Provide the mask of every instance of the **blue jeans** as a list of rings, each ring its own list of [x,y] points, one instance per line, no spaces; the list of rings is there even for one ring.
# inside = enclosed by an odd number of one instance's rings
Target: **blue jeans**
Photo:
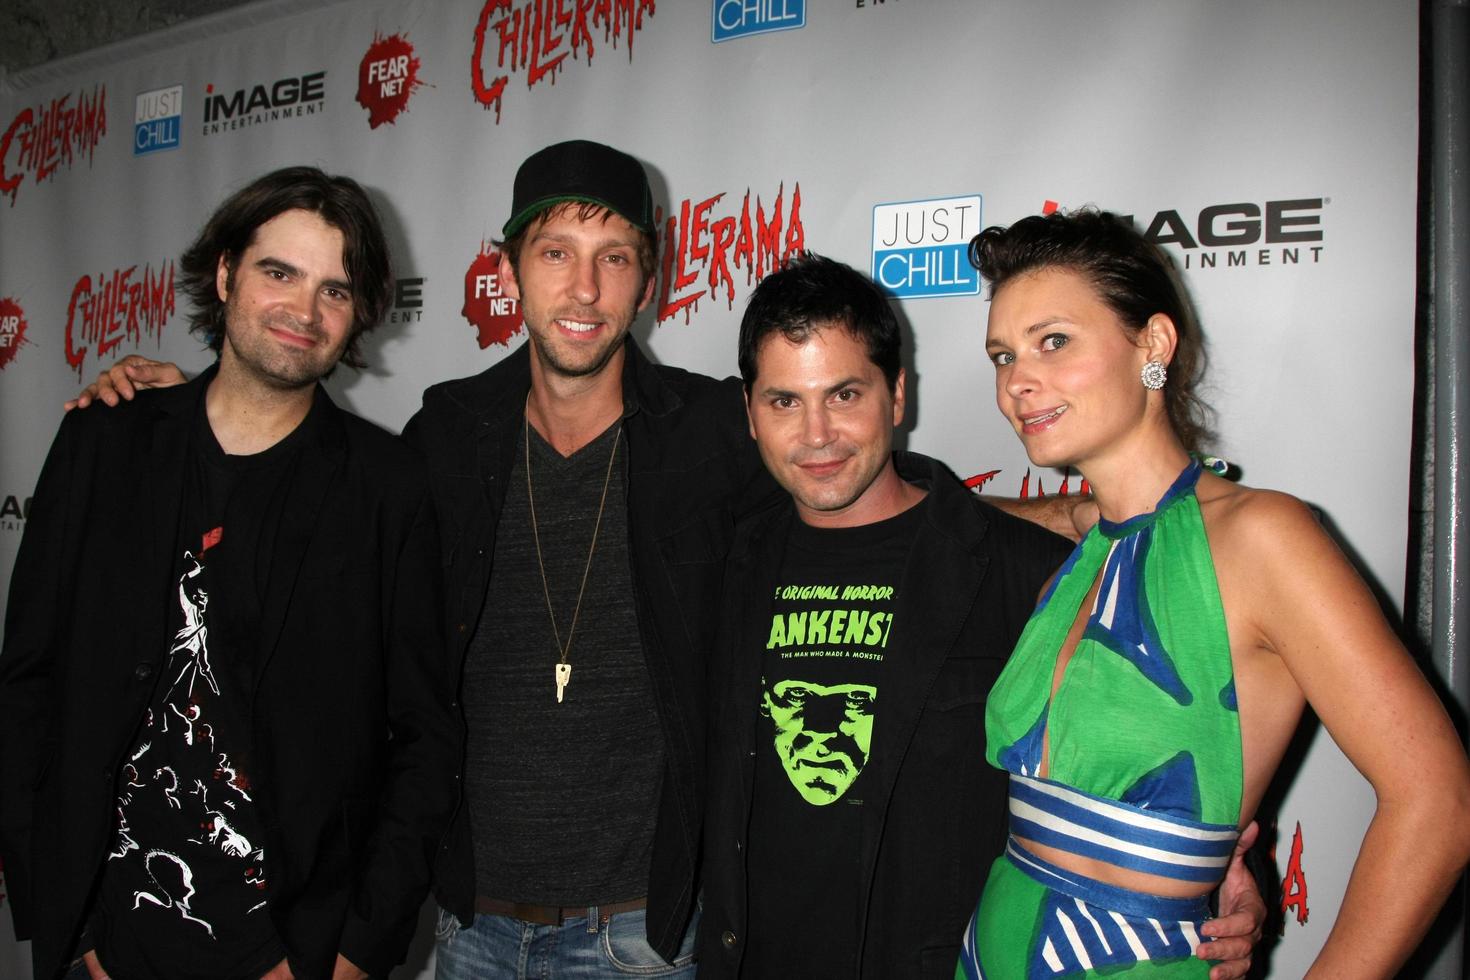
[[[563,978],[605,978],[650,977],[692,980],[695,973],[693,950],[700,912],[696,911],[673,964],[666,963],[649,944],[646,937],[646,910],[617,913],[603,923],[597,915],[568,919],[560,926],[538,925],[499,915],[477,915],[469,928],[463,928],[452,914],[440,909],[436,937],[436,980],[480,980],[515,977],[519,980],[559,980]]]

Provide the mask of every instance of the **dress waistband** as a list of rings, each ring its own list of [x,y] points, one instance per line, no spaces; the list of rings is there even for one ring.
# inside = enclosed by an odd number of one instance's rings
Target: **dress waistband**
[[[1200,923],[1211,917],[1207,896],[1192,898],[1173,898],[1140,892],[1096,880],[1059,867],[1031,853],[1013,839],[1007,842],[1005,858],[1024,874],[1049,889],[1096,907],[1140,919],[1154,919],[1161,923]],[[1190,937],[1191,947],[1199,945],[1200,937]]]
[[[1223,878],[1233,853],[1239,830],[1235,826],[1200,823],[1099,797],[1050,781],[1011,774],[1009,798],[1011,835],[1074,854],[1128,869],[1181,881],[1214,883]]]

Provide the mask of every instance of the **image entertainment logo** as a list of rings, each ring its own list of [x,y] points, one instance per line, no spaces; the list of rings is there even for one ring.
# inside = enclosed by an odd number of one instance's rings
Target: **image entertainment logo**
[[[239,89],[228,96],[215,93],[213,84],[206,85],[203,118],[203,135],[212,135],[249,126],[315,114],[324,108],[326,71],[318,71],[297,77],[288,77]]]
[[[426,281],[425,277],[396,278],[393,305],[388,317],[389,323],[413,323],[420,322],[422,315],[424,285]]]
[[[1222,268],[1312,265],[1321,264],[1325,248],[1323,216],[1329,197],[1222,203],[1193,210],[1166,209],[1155,212],[1150,218],[1127,216],[1151,243],[1178,248],[1183,270],[1204,270]]]
[[[980,290],[979,274],[967,261],[968,242],[981,228],[982,199],[979,195],[882,204],[874,206],[872,242],[872,278],[893,296],[901,299],[978,294]]]
[[[183,91],[182,84],[140,93],[135,98],[135,119],[133,145],[133,155],[143,155],[159,151],[179,148],[181,141]]]
[[[0,499],[0,531],[22,531],[31,506],[32,498],[9,494]]]

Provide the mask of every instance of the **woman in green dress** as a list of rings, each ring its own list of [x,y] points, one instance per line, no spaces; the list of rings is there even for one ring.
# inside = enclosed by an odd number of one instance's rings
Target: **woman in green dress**
[[[1089,484],[1102,517],[1049,585],[990,698],[987,713],[988,760],[1011,774],[1011,841],[994,865],[966,939],[957,977],[1208,976],[1209,965],[1197,956],[1206,898],[1222,878],[1237,836],[1259,804],[1308,702],[1379,799],[1334,927],[1310,976],[1390,976],[1412,951],[1470,856],[1470,764],[1444,709],[1387,624],[1367,588],[1300,500],[1227,482],[1190,455],[1204,430],[1203,407],[1194,394],[1201,347],[1167,259],[1126,221],[1110,214],[1083,211],[1034,217],[977,235],[970,254],[993,290],[986,349],[995,367],[997,402],[1037,466],[1077,468]]]

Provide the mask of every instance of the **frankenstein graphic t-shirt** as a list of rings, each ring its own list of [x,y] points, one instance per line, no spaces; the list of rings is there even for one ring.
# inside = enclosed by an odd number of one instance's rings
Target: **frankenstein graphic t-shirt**
[[[201,407],[190,449],[180,522],[166,659],[119,780],[113,844],[98,893],[90,930],[103,966],[115,980],[146,977],[195,978],[256,978],[279,962],[285,953],[266,910],[268,865],[250,748],[249,703],[274,532],[289,494],[291,476],[313,416],[274,447],[252,456],[226,456],[216,441]]]
[[[749,835],[749,941],[742,970],[744,976],[852,976],[866,883],[861,856],[864,829],[876,815],[868,795],[876,734],[883,726],[883,685],[891,671],[903,669],[901,642],[906,625],[895,621],[899,583],[923,508],[915,507],[891,519],[863,527],[822,529],[795,522],[774,592],[762,649],[746,652],[762,660],[752,817]]]

